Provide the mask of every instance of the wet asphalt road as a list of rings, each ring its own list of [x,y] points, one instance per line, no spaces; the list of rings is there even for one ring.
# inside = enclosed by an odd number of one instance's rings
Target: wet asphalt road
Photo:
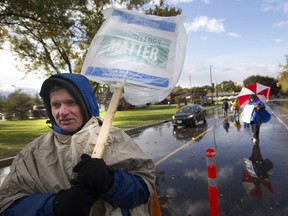
[[[132,137],[153,160],[156,164],[157,176],[157,190],[163,216],[182,215],[205,216],[209,215],[208,186],[206,166],[206,149],[211,147],[215,149],[216,153],[217,178],[218,188],[219,210],[221,216],[281,216],[288,216],[288,105],[287,101],[276,102],[268,102],[268,110],[272,115],[271,120],[261,126],[259,145],[254,145],[251,140],[252,133],[250,128],[244,127],[243,122],[235,125],[234,116],[230,112],[228,118],[224,118],[221,109],[208,110],[207,123],[199,122],[196,128],[182,128],[174,129],[170,121],[144,130]],[[245,157],[255,167],[256,173],[247,170],[244,164]]]

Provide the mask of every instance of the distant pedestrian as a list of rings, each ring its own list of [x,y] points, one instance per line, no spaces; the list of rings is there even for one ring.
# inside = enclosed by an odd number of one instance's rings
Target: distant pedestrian
[[[248,105],[253,105],[254,107],[254,109],[251,115],[250,123],[253,135],[252,139],[254,143],[259,143],[259,138],[260,126],[263,122],[267,122],[270,120],[271,116],[266,110],[265,104],[257,98],[255,94],[251,94],[249,97],[249,100]]]
[[[232,102],[232,106],[235,120],[236,119],[238,119],[239,122],[239,118],[240,104],[238,98],[237,98]]]
[[[225,100],[224,98],[224,102],[222,103],[222,107],[224,115],[224,117],[227,116],[227,111],[229,107],[229,105],[226,98]]]

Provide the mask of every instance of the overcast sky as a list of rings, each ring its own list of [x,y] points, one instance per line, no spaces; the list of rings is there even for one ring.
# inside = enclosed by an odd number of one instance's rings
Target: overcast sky
[[[171,0],[170,3],[182,9],[182,15],[186,16],[185,25],[188,36],[188,41],[186,59],[183,71],[178,82],[182,87],[192,87],[197,86],[210,85],[210,69],[211,67],[212,82],[217,83],[231,80],[241,84],[246,77],[253,75],[258,75],[276,78],[280,71],[279,64],[285,63],[285,57],[288,53],[288,0]],[[30,87],[39,89],[44,80],[35,75],[29,75],[24,79],[24,75],[16,69],[16,63],[7,48],[0,52],[0,62],[1,72],[0,87]]]

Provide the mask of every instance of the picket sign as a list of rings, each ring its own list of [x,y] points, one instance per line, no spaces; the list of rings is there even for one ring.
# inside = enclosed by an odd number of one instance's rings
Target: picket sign
[[[178,81],[182,71],[185,59],[187,42],[187,35],[184,26],[184,17],[180,16],[168,17],[162,17],[142,14],[128,10],[108,8],[102,12],[106,19],[92,41],[86,56],[81,72],[84,75],[89,79],[99,83],[108,84],[113,88],[118,83],[124,83],[122,94],[126,101],[133,105],[141,105],[153,102],[159,102],[166,98],[174,88]]]
[[[243,111],[242,122],[250,124],[251,116],[254,109],[254,105],[250,105],[246,104],[244,107]]]

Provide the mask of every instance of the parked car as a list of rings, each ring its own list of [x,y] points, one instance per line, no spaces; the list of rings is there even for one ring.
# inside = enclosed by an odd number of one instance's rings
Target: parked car
[[[192,104],[190,105],[186,105],[182,107],[173,115],[172,120],[173,127],[182,126],[196,126],[198,122],[203,121],[205,125],[206,121],[206,109],[202,106],[198,104]]]

